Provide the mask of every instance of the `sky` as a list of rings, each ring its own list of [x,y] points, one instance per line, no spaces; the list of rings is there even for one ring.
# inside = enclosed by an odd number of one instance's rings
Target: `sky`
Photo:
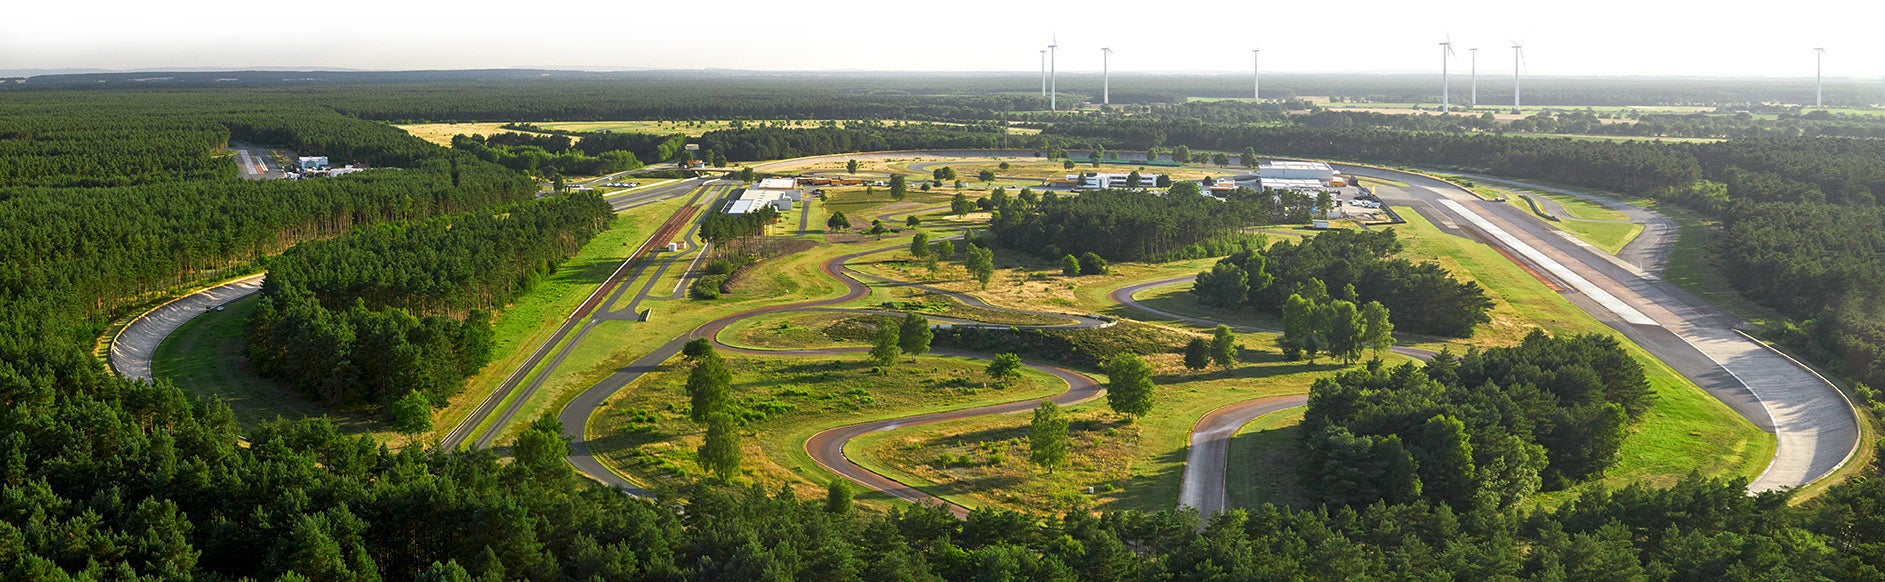
[[[1746,10],[1727,3],[1703,4],[1662,0],[1584,0],[1579,2],[1354,0],[1336,3],[1226,2],[1017,2],[1013,0],[952,0],[941,2],[838,0],[728,0],[673,2],[578,0],[493,1],[328,0],[294,3],[222,0],[59,1],[25,0],[13,3],[0,23],[0,71],[63,69],[147,70],[250,67],[393,70],[534,67],[606,70],[691,69],[928,71],[1038,71],[1039,49],[1058,37],[1060,71],[1098,71],[1101,47],[1113,47],[1112,69],[1123,72],[1237,72],[1250,70],[1251,48],[1262,48],[1263,71],[1318,73],[1422,72],[1439,69],[1441,40],[1455,41],[1457,71],[1469,66],[1467,47],[1480,47],[1481,70],[1510,71],[1512,40],[1525,41],[1527,75],[1809,77],[1814,73],[1813,47],[1824,46],[1826,76],[1875,78],[1885,74],[1885,38],[1862,26],[1830,24],[1821,13]],[[1885,15],[1885,2],[1852,2],[1834,6],[1842,23],[1874,23]]]

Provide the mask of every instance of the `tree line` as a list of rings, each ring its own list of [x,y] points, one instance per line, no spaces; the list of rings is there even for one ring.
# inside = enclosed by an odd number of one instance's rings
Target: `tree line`
[[[1291,214],[1280,205],[1279,198],[1248,192],[1223,200],[1195,195],[1174,194],[1162,196],[1123,190],[1088,191],[1076,196],[1062,197],[1049,193],[1038,198],[1025,189],[1019,197],[1010,197],[998,189],[988,200],[993,212],[989,227],[998,244],[1050,259],[1090,252],[1109,260],[1154,262],[1225,254],[1243,240],[1242,228],[1290,219]]]
[[[1221,307],[1246,307],[1277,316],[1287,315],[1287,300],[1294,294],[1320,304],[1331,297],[1358,305],[1378,301],[1391,313],[1395,327],[1403,331],[1453,337],[1471,337],[1476,326],[1490,321],[1491,300],[1476,282],[1455,280],[1448,271],[1433,261],[1417,262],[1392,256],[1402,249],[1392,228],[1380,231],[1329,230],[1297,242],[1281,241],[1266,247],[1247,247],[1218,261],[1211,270],[1198,273],[1191,293],[1203,304]]]
[[[312,400],[334,404],[391,407],[392,402],[416,392],[437,405],[461,391],[464,381],[489,361],[493,347],[490,314],[530,288],[612,221],[610,205],[594,194],[580,194],[515,205],[499,216],[484,212],[447,216],[411,224],[365,227],[330,240],[303,243],[270,262],[271,271],[245,329],[250,360],[258,372],[294,388]]]

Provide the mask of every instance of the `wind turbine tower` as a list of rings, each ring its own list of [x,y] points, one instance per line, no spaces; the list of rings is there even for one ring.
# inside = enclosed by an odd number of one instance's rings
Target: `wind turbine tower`
[[[1047,66],[1047,49],[1040,50],[1041,72],[1041,94],[1043,97],[1047,96],[1048,85]]]
[[[1815,108],[1823,108],[1823,59],[1826,49],[1822,47],[1813,49],[1816,53],[1816,97]]]
[[[1521,114],[1520,105],[1520,71],[1523,60],[1523,42],[1513,44],[1512,48],[1514,51],[1514,99],[1513,114]]]
[[[1102,48],[1103,66],[1103,105],[1110,104],[1110,70],[1109,66],[1110,56],[1113,52],[1110,48]]]
[[[1443,62],[1442,73],[1443,80],[1442,103],[1442,109],[1443,113],[1450,113],[1450,103],[1449,99],[1450,87],[1450,80],[1448,72],[1448,68],[1450,57],[1454,55],[1449,36],[1448,40],[1438,44],[1442,49]]]
[[[1476,109],[1477,105],[1477,85],[1476,80],[1477,56],[1479,49],[1477,47],[1468,49],[1471,56],[1471,99],[1470,103],[1471,107]]]
[[[1261,49],[1253,49],[1253,100],[1261,102],[1260,91],[1260,55]]]
[[[1050,111],[1057,111],[1057,36],[1048,47],[1049,53],[1049,77],[1050,83],[1049,87],[1050,107]]]

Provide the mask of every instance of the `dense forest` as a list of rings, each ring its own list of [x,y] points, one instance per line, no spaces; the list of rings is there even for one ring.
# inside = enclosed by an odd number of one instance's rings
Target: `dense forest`
[[[1191,292],[1204,304],[1223,307],[1247,307],[1275,315],[1283,313],[1285,299],[1295,293],[1317,302],[1333,297],[1354,302],[1378,301],[1388,308],[1398,330],[1439,336],[1470,337],[1477,325],[1491,321],[1487,314],[1493,304],[1476,282],[1461,282],[1433,261],[1417,263],[1392,256],[1402,249],[1393,229],[1371,232],[1334,230],[1296,242],[1282,241],[1264,248],[1247,248],[1218,261],[1211,270],[1199,273]]]
[[[610,206],[595,194],[574,194],[551,199],[515,204],[496,216],[487,211],[447,216],[410,224],[365,226],[333,239],[304,243],[271,260],[261,299],[247,323],[248,355],[258,372],[295,388],[311,400],[340,404],[389,404],[415,390],[438,404],[461,391],[464,381],[491,358],[491,315],[547,275],[614,219]]]
[[[702,149],[720,152],[733,161],[754,161],[862,151],[928,149],[991,149],[1064,147],[1068,140],[1051,139],[1038,135],[1008,134],[1001,126],[992,124],[958,125],[863,122],[849,122],[840,127],[833,125],[815,128],[748,127],[707,132],[697,140]]]
[[[1087,191],[1077,196],[1061,197],[1050,193],[1038,199],[1030,190],[1015,198],[999,192],[988,199],[993,213],[989,228],[998,244],[1049,259],[1092,252],[1110,260],[1151,262],[1224,255],[1246,240],[1240,233],[1246,227],[1275,223],[1306,222],[1312,200],[1287,192],[1256,193],[1245,189],[1224,200],[1192,194],[1159,195],[1125,190]]]
[[[1423,367],[1409,363],[1386,370],[1376,365],[1316,381],[1301,428],[1301,483],[1324,503],[1360,507],[1378,502],[1405,503],[1420,500],[1461,510],[1511,507],[1539,490],[1557,490],[1598,474],[1615,462],[1630,424],[1648,410],[1653,398],[1642,368],[1613,337],[1596,335],[1556,338],[1534,331],[1517,346],[1473,351],[1459,357],[1443,352]]]
[[[516,171],[532,175],[557,176],[595,176],[616,173],[640,168],[644,164],[634,151],[610,150],[592,154],[573,146],[571,137],[563,135],[541,135],[508,132],[489,135],[458,135],[451,138],[452,149],[466,152],[484,161],[498,164]]]

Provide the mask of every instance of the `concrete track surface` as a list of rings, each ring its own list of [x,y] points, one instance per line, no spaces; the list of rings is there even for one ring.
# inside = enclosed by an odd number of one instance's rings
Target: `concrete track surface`
[[[133,320],[114,337],[109,347],[108,364],[120,375],[134,379],[152,380],[155,353],[164,340],[191,319],[203,313],[259,291],[265,276],[259,274],[231,281],[192,293],[157,307]]]
[[[1405,181],[1410,188],[1378,187],[1377,195],[1459,227],[1485,242],[1500,246],[1562,283],[1570,301],[1631,339],[1761,428],[1776,435],[1778,448],[1768,468],[1749,485],[1755,492],[1800,487],[1831,474],[1858,450],[1859,422],[1851,403],[1832,384],[1809,369],[1735,330],[1737,320],[1713,306],[1690,297],[1653,274],[1672,241],[1666,233],[1648,239],[1662,248],[1639,248],[1638,254],[1649,259],[1641,266],[1573,241],[1531,214],[1508,204],[1487,202],[1449,183],[1418,174],[1336,164],[1340,172]]]

